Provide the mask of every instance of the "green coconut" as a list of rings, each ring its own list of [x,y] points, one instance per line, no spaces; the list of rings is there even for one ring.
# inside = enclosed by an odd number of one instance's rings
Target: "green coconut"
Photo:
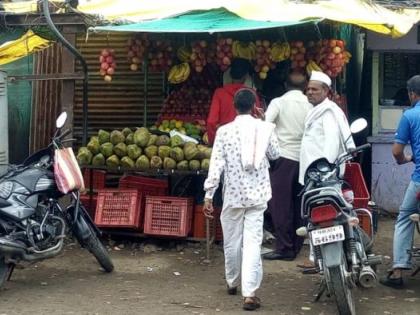
[[[163,168],[168,170],[175,169],[177,165],[176,161],[174,159],[167,157],[165,157],[163,161]]]
[[[146,155],[142,155],[136,160],[135,167],[143,171],[150,169],[150,163],[149,159]]]
[[[113,153],[113,147],[112,143],[108,142],[101,144],[100,149],[100,153],[102,153],[106,158],[110,157]]]
[[[153,169],[161,169],[163,164],[163,163],[162,159],[158,156],[153,156],[150,160],[150,167]]]
[[[154,145],[150,145],[152,146],[146,147],[144,151],[146,156],[150,159],[154,156],[157,156],[158,154],[158,147]]]
[[[199,170],[201,166],[201,164],[199,160],[190,160],[189,163],[189,169],[193,171]]]
[[[184,160],[177,163],[177,169],[180,170],[189,170],[189,165],[188,161]]]
[[[95,155],[98,154],[100,151],[100,145],[98,137],[92,137],[87,145],[87,147],[91,153]]]
[[[100,129],[98,133],[98,135],[99,143],[102,144],[106,143],[110,141],[110,133],[104,130]]]
[[[99,153],[93,157],[92,160],[92,165],[97,166],[101,166],[105,165],[105,158],[103,154],[101,153]]]
[[[140,147],[146,147],[149,141],[151,135],[147,128],[143,127],[142,127],[138,129],[137,129],[134,134],[134,143],[138,145]]]
[[[201,163],[201,169],[204,170],[209,170],[210,161],[211,160],[206,158],[202,160]]]
[[[119,165],[120,161],[117,155],[112,155],[106,159],[106,165],[110,168],[117,168]]]
[[[159,146],[164,146],[164,145],[166,146],[170,144],[170,139],[169,137],[165,135],[162,135],[158,137],[156,141],[156,145]]]
[[[132,159],[127,156],[126,156],[121,159],[120,163],[122,167],[130,168],[134,168],[135,167],[135,163]]]
[[[123,133],[121,131],[117,130],[113,130],[110,135],[110,142],[114,145],[118,145],[116,144],[123,143],[125,141],[125,137]]]
[[[179,162],[183,160],[184,160],[184,153],[182,148],[179,147],[175,147],[171,149],[170,153],[170,157],[176,161]]]
[[[129,157],[134,161],[138,159],[142,153],[141,147],[140,149],[136,144],[132,144],[127,146],[127,153],[128,157]]]
[[[127,135],[126,138],[125,142],[127,145],[134,144],[134,133],[131,133]]]
[[[158,136],[154,134],[152,134],[149,139],[148,144],[147,142],[147,146],[155,145],[158,138]]]
[[[172,149],[168,146],[160,146],[158,149],[158,153],[159,157],[161,157],[163,159],[167,157],[169,157],[171,150]]]
[[[132,131],[130,128],[127,127],[123,129],[122,132],[125,137],[126,137],[133,132]]]
[[[125,143],[121,142],[114,146],[113,150],[116,155],[121,158],[127,155],[127,145]]]

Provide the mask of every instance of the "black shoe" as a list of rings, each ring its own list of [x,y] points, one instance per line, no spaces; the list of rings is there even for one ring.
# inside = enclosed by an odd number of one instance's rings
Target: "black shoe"
[[[263,259],[268,260],[276,260],[293,261],[296,257],[296,255],[292,252],[280,253],[272,252],[263,255]]]
[[[237,287],[232,287],[232,288],[228,286],[227,289],[228,296],[229,295],[237,295]]]
[[[392,288],[399,289],[403,287],[403,282],[402,277],[398,278],[391,278],[389,274],[388,276],[381,278],[379,282],[383,285],[387,286]]]

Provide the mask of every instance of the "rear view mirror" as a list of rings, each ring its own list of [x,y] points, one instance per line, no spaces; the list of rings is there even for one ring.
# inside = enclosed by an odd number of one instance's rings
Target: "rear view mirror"
[[[59,129],[63,127],[67,119],[67,114],[66,112],[62,112],[59,116],[56,121],[56,127]]]
[[[350,129],[352,134],[355,134],[363,130],[367,127],[368,123],[367,123],[366,119],[362,118],[358,118],[360,119],[357,119],[351,124]]]

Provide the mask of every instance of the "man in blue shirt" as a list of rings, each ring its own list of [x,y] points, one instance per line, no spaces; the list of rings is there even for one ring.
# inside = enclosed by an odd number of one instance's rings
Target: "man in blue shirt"
[[[408,187],[405,193],[403,201],[400,207],[398,216],[395,227],[393,249],[393,270],[384,278],[379,281],[384,285],[396,288],[402,287],[403,283],[402,276],[402,270],[412,269],[410,252],[412,246],[414,229],[414,225],[409,216],[417,212],[417,201],[416,196],[420,189],[420,75],[415,75],[407,81],[407,88],[409,98],[412,108],[404,112],[395,135],[395,139],[392,150],[393,156],[399,165],[411,162],[415,162],[415,169],[413,173]],[[408,155],[404,153],[404,148],[409,142],[412,150],[412,155]]]

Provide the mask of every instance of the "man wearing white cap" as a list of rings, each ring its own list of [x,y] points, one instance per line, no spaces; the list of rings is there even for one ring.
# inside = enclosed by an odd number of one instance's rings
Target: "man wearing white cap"
[[[305,172],[311,163],[321,158],[326,158],[330,163],[334,163],[339,155],[347,149],[355,148],[348,122],[344,113],[338,105],[327,98],[330,90],[331,80],[326,74],[317,71],[313,71],[308,84],[306,93],[308,100],[314,107],[308,114],[305,121],[305,130],[302,140],[300,157],[299,181],[303,186]]]

